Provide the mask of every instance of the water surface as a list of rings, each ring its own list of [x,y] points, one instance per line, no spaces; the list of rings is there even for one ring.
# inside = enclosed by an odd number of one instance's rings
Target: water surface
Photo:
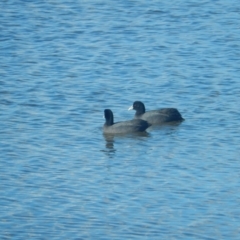
[[[240,9],[237,1],[182,1],[161,2],[157,1],[60,1],[2,1],[0,44],[0,122],[1,182],[0,239],[198,239],[239,239],[240,219],[240,189],[239,136],[240,120],[239,109],[240,85],[239,79],[240,67],[240,33],[239,29]],[[148,135],[104,137],[102,131],[104,108],[111,108],[117,121],[132,119],[135,112],[126,110],[136,99],[145,102],[147,110],[165,107],[177,107],[186,120],[178,125],[169,125],[148,129]]]

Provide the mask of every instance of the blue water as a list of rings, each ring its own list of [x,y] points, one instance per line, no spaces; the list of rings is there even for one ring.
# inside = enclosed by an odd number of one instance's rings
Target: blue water
[[[240,86],[240,7],[238,1],[176,1],[66,1],[0,1],[0,110],[0,170],[0,239],[178,239],[240,239],[240,146],[240,119],[239,108]],[[135,100],[143,100],[148,110],[164,107],[176,107],[186,120],[179,125],[172,125],[149,129],[148,134],[140,136],[125,136],[110,138],[102,136],[103,109],[111,108],[117,121],[132,119],[135,112],[127,110]]]

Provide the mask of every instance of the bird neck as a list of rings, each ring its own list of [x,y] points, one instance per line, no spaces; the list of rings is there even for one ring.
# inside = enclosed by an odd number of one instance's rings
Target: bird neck
[[[109,119],[107,119],[105,124],[106,126],[110,126],[113,125],[114,121],[114,119],[112,115]]]

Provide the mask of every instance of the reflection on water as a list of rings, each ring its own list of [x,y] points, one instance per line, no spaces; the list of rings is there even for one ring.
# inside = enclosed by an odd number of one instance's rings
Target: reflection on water
[[[179,128],[183,121],[180,122],[175,122],[167,123],[160,125],[152,126],[147,129],[147,131],[138,133],[124,134],[103,134],[103,137],[105,141],[105,149],[100,150],[105,153],[109,158],[114,158],[116,154],[116,153],[119,149],[123,149],[118,145],[120,144],[128,142],[132,147],[132,145],[136,146],[133,148],[137,148],[140,146],[144,145],[145,149],[155,147],[159,144],[155,142],[151,145],[147,147],[145,146],[146,142],[142,143],[148,138],[153,140],[153,135],[157,135],[164,139],[168,134],[168,136],[173,135],[179,131]]]
[[[106,150],[102,150],[111,158],[112,158],[116,151],[116,149],[114,147],[114,137],[113,135],[109,135],[103,134],[103,135],[105,139],[106,145],[105,143]]]
[[[103,136],[105,140],[105,145],[106,149],[102,151],[104,152],[111,158],[112,158],[114,154],[115,154],[117,150],[114,146],[115,140],[120,139],[128,138],[129,139],[135,139],[137,141],[141,140],[143,138],[150,137],[151,134],[147,132],[140,132],[140,133],[122,134],[103,134]]]
[[[17,4],[16,1],[0,1],[3,8],[0,15],[1,27],[0,75],[1,98],[0,131],[1,173],[0,204],[1,208],[0,239],[115,239],[214,239],[238,239],[240,217],[239,210],[240,189],[239,174],[239,139],[240,119],[238,103],[240,89],[239,72],[240,60],[239,51],[240,33],[238,23],[240,19],[236,5],[227,0],[205,1],[203,5],[196,1],[162,1],[161,5],[154,1],[117,1],[112,4],[101,1],[45,1],[36,0]],[[102,109],[112,108],[118,121],[133,118],[134,113],[126,110],[135,99],[142,99],[149,109],[173,107],[181,110],[185,122],[149,127],[146,133],[126,135],[102,135]]]
[[[107,148],[102,151],[104,152],[111,158],[113,157],[117,150],[114,146],[114,145],[117,140],[128,139],[133,139],[137,141],[141,141],[144,137],[145,138],[151,137],[151,133],[159,134],[164,135],[170,135],[177,131],[179,126],[182,122],[183,121],[179,122],[173,122],[160,125],[152,126],[148,128],[149,133],[148,131],[138,133],[124,134],[103,134],[103,136],[105,140],[105,148]]]

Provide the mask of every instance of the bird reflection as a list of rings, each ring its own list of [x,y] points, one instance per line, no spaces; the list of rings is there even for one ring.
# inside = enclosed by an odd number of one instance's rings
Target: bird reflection
[[[105,147],[106,145],[106,150],[103,150],[108,156],[112,158],[116,151],[116,149],[114,147],[114,135],[109,135],[103,134],[104,137],[106,142]]]
[[[102,151],[105,152],[109,157],[113,158],[117,150],[116,150],[114,146],[115,140],[119,139],[120,138],[130,138],[139,139],[145,137],[149,137],[150,134],[147,132],[139,132],[141,133],[125,134],[119,134],[115,135],[111,134],[103,134],[105,141],[105,145],[106,149]]]
[[[109,151],[115,150],[114,149],[114,135],[104,135],[104,136],[106,143],[106,148],[110,150]]]

